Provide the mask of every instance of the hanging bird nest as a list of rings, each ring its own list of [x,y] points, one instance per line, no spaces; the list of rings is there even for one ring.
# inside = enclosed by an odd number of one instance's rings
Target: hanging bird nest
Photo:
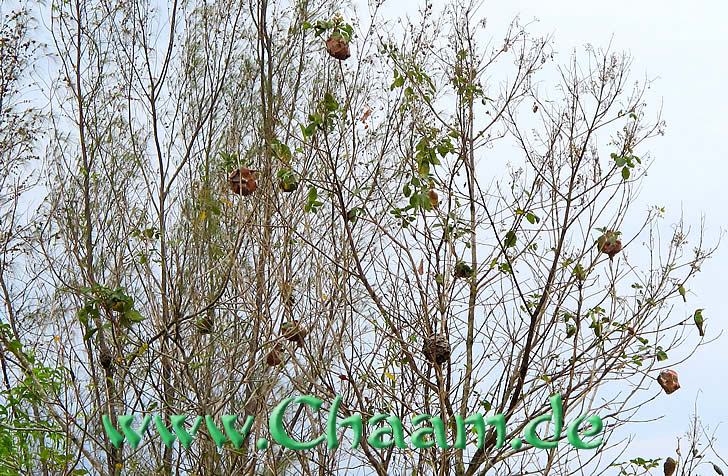
[[[355,225],[358,220],[358,218],[364,214],[364,209],[363,209],[359,207],[355,207],[348,210],[346,216],[346,220],[351,223]]]
[[[449,342],[446,336],[442,334],[424,338],[424,342],[422,352],[427,360],[433,363],[440,364],[446,362],[450,359],[451,349]]]
[[[283,356],[282,354],[284,350],[282,345],[278,342],[268,353],[266,356],[266,363],[270,366],[277,366],[283,363]]]
[[[279,185],[280,189],[284,192],[289,193],[293,192],[298,189],[299,183],[298,181],[292,181],[288,182],[281,180],[280,182],[279,180]]]
[[[664,472],[664,476],[672,476],[675,472],[677,467],[677,463],[673,458],[669,457],[665,460],[663,467]]]
[[[293,320],[282,324],[280,328],[281,335],[287,340],[292,342],[296,342],[297,346],[302,347],[308,332],[297,320]]]
[[[256,172],[246,167],[234,170],[228,177],[228,182],[232,192],[244,196],[251,195],[257,189]]]
[[[436,191],[432,189],[428,191],[428,197],[432,208],[438,208],[439,204],[439,197]]]
[[[678,381],[678,375],[675,371],[671,370],[662,370],[657,379],[658,382],[665,392],[668,395],[674,392],[680,388],[680,385]]]
[[[454,267],[453,276],[456,278],[469,278],[473,276],[473,271],[472,267],[463,261],[458,261]]]
[[[113,357],[110,351],[106,350],[101,350],[99,354],[99,361],[101,365],[104,369],[108,370],[111,368],[113,361]]]
[[[337,33],[333,33],[326,41],[326,48],[328,53],[334,58],[341,61],[346,59],[350,57],[350,52],[349,45],[345,38],[341,34]]]
[[[611,259],[622,250],[622,243],[619,237],[621,233],[617,231],[608,230],[597,239],[597,250],[602,253],[607,254]]]

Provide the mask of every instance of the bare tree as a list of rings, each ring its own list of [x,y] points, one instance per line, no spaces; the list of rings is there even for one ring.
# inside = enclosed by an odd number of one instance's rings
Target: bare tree
[[[26,232],[3,234],[2,283],[25,284],[26,294],[4,294],[9,326],[2,336],[5,388],[29,377],[36,401],[31,418],[46,422],[36,432],[64,457],[44,459],[45,474],[382,474],[597,474],[614,467],[612,433],[632,420],[640,406],[656,397],[654,378],[675,356],[693,328],[693,317],[673,307],[685,297],[688,283],[712,252],[680,222],[664,238],[664,210],[655,207],[642,216],[630,208],[649,164],[648,141],[662,133],[664,122],[646,103],[646,84],[631,82],[628,56],[587,47],[561,64],[550,39],[531,36],[528,26],[513,21],[503,38],[493,38],[477,3],[452,2],[439,11],[425,2],[417,20],[399,24],[381,17],[379,1],[358,21],[327,1],[52,1],[47,14],[58,73],[47,90],[52,134],[44,162],[44,200]],[[302,393],[331,402],[341,395],[340,417],[430,414],[450,430],[450,441],[423,449],[377,448],[367,441],[375,427],[366,428],[361,448],[351,449],[352,432],[343,432],[340,447],[294,452],[275,445],[259,449],[259,438],[272,439],[266,424],[276,404]],[[171,415],[255,416],[247,440],[220,448],[203,422],[191,446],[163,444],[152,422],[139,448],[113,445],[102,424],[130,414],[156,416],[169,428]],[[592,413],[605,419],[603,451],[579,451],[564,442],[546,451],[515,443],[528,423],[550,411],[549,397],[560,393],[567,422]],[[466,449],[454,447],[455,418],[503,413],[508,425],[503,446],[492,428],[481,445],[469,434]],[[290,435],[307,442],[324,433],[326,422],[309,407],[300,406],[286,416]],[[13,125],[17,142],[10,157],[27,157],[36,145]],[[8,266],[12,240],[22,243],[23,269]],[[0,205],[11,214],[18,199]],[[418,425],[402,430],[410,438]]]

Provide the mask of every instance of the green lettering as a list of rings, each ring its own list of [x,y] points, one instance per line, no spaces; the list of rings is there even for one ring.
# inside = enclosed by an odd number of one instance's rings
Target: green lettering
[[[472,424],[476,430],[478,437],[478,448],[482,448],[484,443],[485,423],[482,414],[478,413],[465,419],[460,415],[455,415],[456,431],[456,439],[454,445],[455,448],[460,449],[465,449],[467,441],[467,431],[465,425],[468,424]]]
[[[164,444],[170,449],[175,441],[178,437],[181,445],[188,450],[202,421],[202,417],[198,416],[193,425],[190,433],[186,431],[184,424],[186,420],[186,416],[180,415],[171,415],[170,419],[174,433],[170,432],[160,416],[156,416],[154,420],[159,434]]]
[[[151,420],[151,415],[145,416],[140,426],[138,431],[134,430],[131,425],[136,415],[124,415],[118,417],[117,421],[130,444],[135,450],[141,441],[143,433],[145,432]],[[119,448],[125,439],[113,426],[107,415],[102,415],[102,422],[104,429],[112,444],[115,448]]]
[[[328,449],[333,449],[338,448],[339,444],[337,436],[337,428],[350,428],[354,430],[354,436],[351,448],[354,449],[358,448],[362,437],[363,427],[362,418],[360,414],[355,414],[345,419],[338,421],[337,416],[341,403],[342,397],[337,395],[330,409],[327,424],[326,436]]]
[[[602,437],[589,443],[584,442],[579,435],[579,428],[585,418],[590,425],[590,428],[584,432],[584,436],[591,437],[595,436],[601,432],[603,428],[603,423],[600,417],[595,414],[587,419],[583,416],[579,417],[568,426],[567,431],[567,439],[571,445],[578,449],[595,449],[603,443]]]
[[[433,447],[436,443],[431,439],[426,438],[434,433],[434,428],[424,426],[419,428],[412,433],[411,440],[412,446],[418,449],[427,449]],[[412,420],[412,424],[417,425],[423,422],[431,420],[431,415],[425,414],[415,416]]]
[[[326,440],[326,435],[321,435],[317,438],[308,442],[300,442],[293,439],[289,436],[284,426],[283,421],[287,407],[292,403],[299,403],[307,405],[318,411],[324,401],[312,396],[305,395],[294,398],[290,397],[284,400],[274,408],[269,419],[269,429],[273,438],[279,444],[288,449],[295,450],[307,450],[313,448]]]
[[[242,434],[238,433],[234,426],[237,420],[237,415],[224,415],[220,418],[228,438],[223,433],[215,424],[211,416],[207,415],[205,418],[206,425],[209,433],[218,448],[222,447],[229,439],[236,449],[240,449],[248,435],[254,421],[254,417],[248,415],[242,429]]]
[[[563,425],[563,409],[561,396],[557,394],[551,397],[550,402],[553,412],[539,417],[528,423],[525,428],[524,438],[528,443],[537,448],[542,449],[549,449],[558,447],[558,441],[561,436]],[[555,434],[552,441],[545,441],[540,439],[536,433],[537,427],[542,423],[548,422],[554,419],[555,430]]]
[[[505,418],[503,414],[494,415],[494,416],[486,418],[486,423],[490,426],[495,426],[496,430],[496,444],[495,448],[501,448],[505,443],[506,431],[506,427]],[[481,439],[479,434],[479,447],[483,446],[480,444]]]
[[[391,447],[395,443],[398,448],[407,448],[404,438],[404,432],[401,422],[397,417],[386,414],[376,414],[367,422],[371,426],[375,425],[382,421],[386,421],[389,427],[384,426],[376,429],[372,432],[367,441],[369,445],[377,449],[383,449]],[[382,437],[386,435],[393,436],[393,439],[384,440]]]

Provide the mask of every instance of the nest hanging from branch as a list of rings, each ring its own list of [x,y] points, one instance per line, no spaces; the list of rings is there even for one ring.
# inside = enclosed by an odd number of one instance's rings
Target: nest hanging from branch
[[[458,260],[455,266],[453,272],[453,277],[463,279],[472,277],[474,273],[472,267],[463,261]]]
[[[610,260],[622,250],[622,243],[619,237],[621,232],[609,230],[599,237],[597,241],[597,250],[609,256]]]
[[[677,467],[677,463],[673,458],[669,457],[668,457],[665,462],[663,466],[664,474],[666,476],[672,476],[675,472]]]
[[[228,178],[228,182],[232,192],[244,196],[248,196],[257,190],[256,172],[246,167],[242,167],[242,168],[232,171]]]
[[[266,363],[270,366],[277,366],[282,364],[283,358],[282,354],[284,350],[282,345],[278,342],[268,353],[266,356]]]
[[[349,45],[345,38],[341,34],[333,33],[326,41],[326,47],[327,51],[331,56],[340,61],[348,59],[350,56],[350,52]]]
[[[448,361],[450,359],[451,349],[449,342],[446,336],[442,334],[424,338],[424,343],[422,348],[422,352],[428,361],[437,364],[441,364]]]
[[[106,350],[102,350],[99,354],[99,360],[100,364],[104,369],[108,370],[111,368],[113,361],[113,357],[110,351]]]
[[[305,341],[305,337],[307,336],[308,332],[297,320],[293,320],[282,324],[280,328],[281,334],[284,338],[292,342],[296,342],[298,347],[302,347]]]
[[[207,335],[212,333],[214,325],[214,316],[212,313],[208,313],[208,315],[200,318],[195,322],[195,326],[199,334],[203,335]]]
[[[657,379],[658,382],[665,392],[668,395],[674,392],[680,388],[680,385],[678,381],[678,375],[675,371],[671,370],[662,370]]]

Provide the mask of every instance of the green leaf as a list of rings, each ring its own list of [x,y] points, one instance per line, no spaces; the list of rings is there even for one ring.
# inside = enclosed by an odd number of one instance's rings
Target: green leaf
[[[311,123],[306,126],[302,125],[301,126],[301,130],[304,137],[304,138],[308,138],[312,136],[315,132],[316,125],[315,123]]]
[[[631,174],[629,168],[625,166],[625,167],[622,168],[622,176],[624,180],[625,180],[629,179]]]
[[[527,221],[531,224],[535,224],[539,222],[540,220],[538,217],[531,212],[526,213],[526,217]]]
[[[516,233],[512,230],[510,230],[506,235],[504,242],[504,246],[508,248],[516,246],[517,240]]]
[[[426,177],[429,175],[430,171],[430,164],[427,162],[423,161],[419,163],[418,172],[421,176]]]
[[[657,349],[656,356],[657,360],[660,362],[664,361],[668,359],[668,356],[666,352],[660,348]]]
[[[324,97],[324,104],[327,110],[331,112],[335,111],[339,109],[339,104],[338,102],[331,93],[327,92]]]
[[[132,310],[126,311],[124,315],[126,319],[132,322],[136,323],[144,321],[145,319],[139,312],[133,309]]]
[[[395,90],[393,89],[401,87],[403,86],[405,82],[405,78],[401,76],[398,76],[397,72],[395,70],[395,78],[394,80],[390,86],[390,90]]]
[[[94,328],[96,327],[90,329],[84,334],[83,338],[86,342],[87,341],[98,331],[98,328]]]

